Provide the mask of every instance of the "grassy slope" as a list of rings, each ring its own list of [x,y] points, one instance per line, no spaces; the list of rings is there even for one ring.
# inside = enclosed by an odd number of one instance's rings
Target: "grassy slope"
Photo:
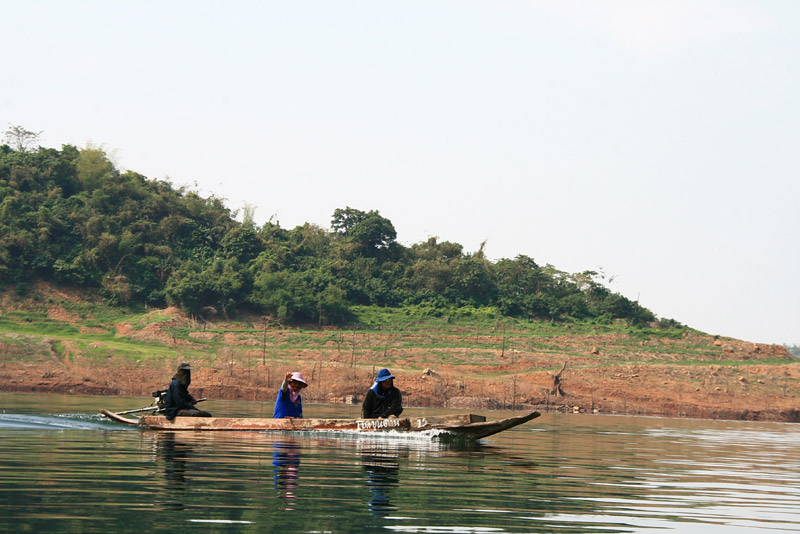
[[[782,420],[797,419],[800,365],[783,347],[760,345],[708,335],[688,329],[667,331],[616,324],[557,324],[519,321],[476,310],[460,310],[457,315],[437,317],[366,307],[356,310],[362,326],[357,329],[286,328],[257,317],[232,322],[196,323],[174,310],[123,310],[106,307],[93,297],[40,284],[22,298],[7,290],[0,295],[0,390],[144,395],[165,385],[177,361],[190,360],[199,368],[192,386],[196,393],[218,398],[270,401],[284,372],[301,369],[312,382],[304,397],[310,401],[340,402],[348,397],[357,399],[370,384],[377,368],[388,366],[395,373],[408,405],[498,408],[524,404],[589,411]],[[565,397],[552,394],[553,377],[567,363],[562,375]]]

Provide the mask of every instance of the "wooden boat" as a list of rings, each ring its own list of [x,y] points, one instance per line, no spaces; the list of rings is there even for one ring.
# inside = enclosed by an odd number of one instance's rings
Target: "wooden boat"
[[[160,415],[145,415],[137,419],[130,418],[105,410],[99,410],[103,415],[116,422],[137,426],[143,429],[181,431],[333,431],[364,432],[384,432],[388,431],[409,432],[437,431],[466,439],[480,439],[525,423],[541,415],[534,411],[518,416],[504,419],[488,421],[483,416],[472,414],[464,414],[443,416],[378,419],[279,419],[265,418],[177,417],[170,421]]]

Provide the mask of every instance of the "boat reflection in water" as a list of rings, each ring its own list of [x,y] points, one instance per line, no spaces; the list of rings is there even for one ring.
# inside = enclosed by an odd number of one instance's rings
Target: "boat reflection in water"
[[[185,509],[186,485],[186,468],[193,455],[194,447],[185,441],[177,439],[174,432],[164,432],[158,434],[156,444],[157,458],[164,462],[164,473],[166,481],[165,509],[180,510]]]
[[[385,441],[359,441],[359,450],[362,460],[362,464],[366,477],[366,482],[370,495],[368,505],[372,515],[385,516],[396,511],[400,508],[391,504],[390,498],[394,488],[399,487],[399,459],[402,452],[406,458],[408,454],[408,448],[403,448],[398,444]]]
[[[281,509],[288,510],[293,510],[296,503],[297,494],[296,494],[299,478],[300,454],[301,447],[297,441],[293,439],[287,439],[273,442],[273,466],[275,487],[277,491],[277,498],[285,500],[285,502]]]

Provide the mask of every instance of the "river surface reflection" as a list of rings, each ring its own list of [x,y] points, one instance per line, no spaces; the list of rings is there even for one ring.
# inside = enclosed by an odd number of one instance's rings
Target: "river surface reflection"
[[[171,532],[176,531],[318,533],[381,532],[571,532],[652,532],[727,533],[796,531],[800,525],[800,426],[789,424],[547,414],[529,424],[479,442],[446,444],[421,437],[343,434],[234,432],[148,432],[107,422],[95,413],[99,406],[121,411],[149,403],[141,399],[16,395],[0,395],[0,532]],[[267,409],[257,403],[209,401],[209,409],[218,416],[262,416]],[[305,408],[309,417],[355,417],[357,407],[310,405]],[[410,416],[439,415],[441,411],[408,409]]]
[[[284,510],[293,510],[299,479],[300,457],[301,445],[299,440],[289,437],[290,438],[275,440],[273,443],[273,460],[275,487],[277,491],[277,498],[283,499],[285,502]]]

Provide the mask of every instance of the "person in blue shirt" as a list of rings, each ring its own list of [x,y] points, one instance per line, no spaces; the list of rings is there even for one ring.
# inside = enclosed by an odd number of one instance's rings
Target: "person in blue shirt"
[[[308,386],[301,372],[292,372],[287,373],[283,381],[276,400],[273,418],[303,418],[302,401],[300,394],[301,390]]]
[[[172,421],[176,416],[189,417],[213,417],[210,413],[199,409],[194,406],[197,402],[193,396],[189,393],[188,388],[191,382],[191,365],[185,362],[178,365],[176,374],[173,377],[166,394],[164,403],[165,405],[164,412],[167,419]]]
[[[376,418],[380,419],[387,418],[392,416],[397,417],[402,413],[402,397],[400,392],[393,384],[394,377],[389,370],[384,368],[378,372],[375,382],[372,387],[368,390],[362,405],[362,419]]]

